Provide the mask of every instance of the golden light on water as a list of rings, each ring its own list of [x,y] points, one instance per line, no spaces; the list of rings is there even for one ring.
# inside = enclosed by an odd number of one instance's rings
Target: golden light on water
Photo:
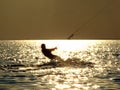
[[[110,47],[111,52],[108,47],[106,49],[106,44],[102,44],[100,40],[23,40],[25,41],[20,40],[22,41],[18,41],[14,42],[18,44],[19,47],[20,46],[18,51],[18,57],[12,56],[14,61],[19,63],[25,64],[25,67],[21,67],[17,69],[13,70],[21,73],[25,73],[25,82],[28,80],[31,80],[35,83],[31,83],[31,81],[30,81],[30,85],[36,88],[36,89],[51,88],[51,90],[77,90],[97,90],[102,88],[100,87],[104,85],[103,84],[101,84],[101,77],[106,77],[106,75],[110,72],[106,72],[111,69],[112,70],[116,69],[116,65],[115,60],[116,62],[118,57],[116,57],[112,56],[113,50],[115,49],[111,49],[113,47]],[[50,60],[46,57],[44,55],[41,51],[41,45],[42,43],[46,44],[46,48],[50,48],[57,47],[58,49],[51,53],[58,56],[62,59],[57,58],[59,59],[57,60],[64,60],[60,62],[56,62],[56,65],[59,65],[54,67],[49,65]],[[114,79],[114,78],[107,80],[103,81],[104,84],[105,85]],[[6,59],[3,62],[6,60],[8,62],[9,58]],[[114,83],[110,83],[111,86]],[[17,79],[20,76],[18,75]],[[11,40],[10,45],[12,41]],[[11,58],[10,61],[12,61]],[[16,52],[16,47],[15,50]],[[6,52],[8,51],[7,49]],[[30,74],[30,79],[29,77]]]
[[[54,84],[54,88],[52,90],[60,89],[65,90],[70,90],[74,89],[78,90],[77,89],[87,90],[91,89],[90,90],[94,89],[96,90],[100,88],[100,86],[95,83],[90,83],[89,81],[89,77],[93,77],[95,73],[94,74],[91,68],[68,68],[62,67],[64,68],[60,68],[62,72],[63,70],[64,72],[64,78],[62,78],[63,76],[61,75],[50,75],[49,78],[48,77],[44,77],[44,79],[48,79],[48,82],[50,84]],[[35,40],[34,44],[35,43],[40,49],[40,47],[42,43],[46,44],[46,47],[49,48],[57,47],[59,49],[55,51],[57,51],[60,53],[55,53],[55,54],[60,56],[64,60],[66,60],[71,57],[65,52],[61,52],[63,51],[74,52],[74,51],[76,52],[78,51],[87,49],[88,46],[90,45],[90,46],[95,44],[99,41],[95,40]],[[99,72],[103,72],[104,69],[103,68],[98,66],[98,67],[95,68],[95,71],[100,71],[96,73],[98,74]],[[59,71],[59,68],[58,71],[54,71],[56,72],[60,72]],[[81,82],[86,82],[84,83]],[[56,70],[58,69],[54,69]],[[38,85],[39,87],[39,84]]]
[[[36,40],[35,43],[36,41],[36,45],[40,45],[40,43],[42,43],[46,44],[47,48],[57,47],[59,50],[72,51],[83,50],[87,48],[90,44],[95,44],[96,40]]]

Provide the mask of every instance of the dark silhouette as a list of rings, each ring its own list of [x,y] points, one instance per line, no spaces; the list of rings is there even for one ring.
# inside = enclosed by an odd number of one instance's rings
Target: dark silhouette
[[[56,55],[53,55],[52,52],[53,51],[56,49],[57,49],[57,47],[49,49],[46,48],[45,44],[42,44],[41,46],[42,50],[41,50],[44,55],[50,59],[52,60],[48,63],[46,63],[44,64],[39,66],[49,66],[50,65],[54,67],[59,66],[61,66],[62,62],[64,62],[63,59],[60,59],[62,58]]]
[[[56,49],[58,48],[54,47],[56,48],[46,49],[46,48],[45,44],[43,44],[41,45],[42,51],[42,53],[47,57],[50,59],[54,59],[58,56],[52,54],[51,52],[55,50]]]

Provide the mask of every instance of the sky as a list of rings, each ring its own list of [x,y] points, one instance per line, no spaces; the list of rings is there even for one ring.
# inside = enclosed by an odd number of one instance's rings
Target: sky
[[[34,39],[68,39],[69,36],[73,34],[73,36],[69,39],[120,39],[120,11],[120,0],[0,0],[0,40],[16,40],[27,39],[25,40]]]

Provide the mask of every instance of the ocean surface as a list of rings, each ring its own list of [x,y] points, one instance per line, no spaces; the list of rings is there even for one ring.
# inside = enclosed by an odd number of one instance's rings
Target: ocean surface
[[[0,90],[120,90],[120,40],[1,40],[0,43]],[[56,65],[52,64],[50,60],[42,54],[41,49],[41,45],[42,43],[46,44],[47,49],[48,48],[56,47],[58,48],[54,51],[52,53],[60,57],[61,59],[56,60]],[[58,62],[61,60],[62,58],[62,62]]]

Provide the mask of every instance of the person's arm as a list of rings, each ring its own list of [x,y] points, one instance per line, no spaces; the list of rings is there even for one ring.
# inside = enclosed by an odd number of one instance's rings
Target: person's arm
[[[57,47],[49,49],[51,51],[53,51],[58,48]]]

